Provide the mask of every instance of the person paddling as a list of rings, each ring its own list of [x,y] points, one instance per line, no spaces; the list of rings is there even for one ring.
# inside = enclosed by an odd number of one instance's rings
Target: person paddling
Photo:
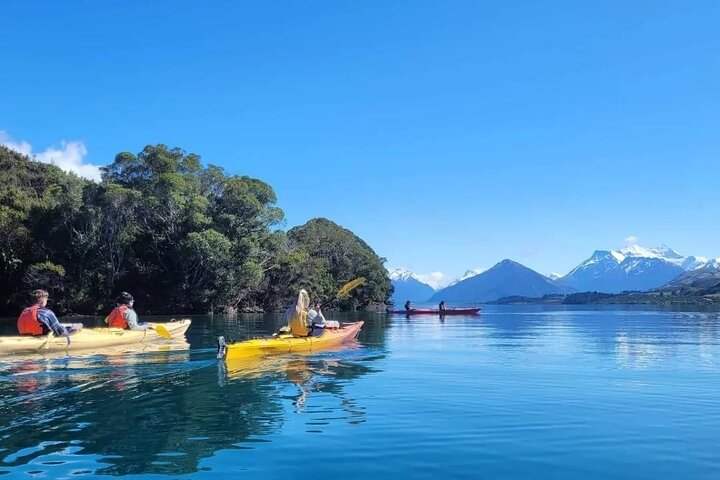
[[[119,328],[133,330],[141,330],[153,329],[155,325],[151,323],[140,324],[136,313],[133,308],[134,302],[132,295],[126,292],[122,292],[118,297],[116,301],[117,305],[105,319],[105,323],[111,328]]]
[[[55,335],[67,337],[69,342],[69,335],[73,332],[60,323],[55,313],[46,306],[49,299],[49,295],[47,291],[38,289],[32,292],[32,296],[34,300],[34,304],[30,307],[25,308],[19,316],[17,326],[20,335],[30,335],[35,336],[46,335],[51,332]]]
[[[306,290],[301,289],[298,294],[297,300],[295,305],[288,308],[285,313],[283,319],[286,326],[281,330],[288,330],[292,335],[302,337],[310,336],[311,330],[307,321],[308,313],[310,302],[309,296]]]
[[[411,304],[411,303],[408,299],[404,305],[404,309],[405,307],[406,312],[408,312],[412,309]]]
[[[445,312],[446,310],[446,306],[444,300],[440,302],[439,307],[439,311],[441,312]]]
[[[284,322],[286,326],[280,330],[289,331],[292,335],[301,337],[314,336],[321,336],[325,328],[339,328],[339,323],[335,321],[327,321],[323,316],[320,305],[316,304],[314,308],[310,308],[310,300],[309,295],[306,290],[301,289],[298,295],[297,301],[295,305],[288,308],[284,315]]]
[[[332,329],[336,329],[340,327],[339,321],[326,320],[321,310],[321,304],[316,304],[314,308],[309,309],[307,316],[309,327],[311,331],[310,335],[316,337],[322,336],[326,328]]]

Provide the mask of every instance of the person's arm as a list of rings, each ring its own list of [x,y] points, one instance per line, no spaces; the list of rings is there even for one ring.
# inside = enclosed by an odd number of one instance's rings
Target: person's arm
[[[128,308],[124,313],[124,316],[130,330],[147,330],[150,326],[146,324],[139,324],[138,319],[136,312],[132,309]]]
[[[70,334],[67,330],[59,321],[54,313],[50,310],[46,308],[40,308],[37,313],[38,319],[43,324],[52,332],[57,336],[67,336]]]

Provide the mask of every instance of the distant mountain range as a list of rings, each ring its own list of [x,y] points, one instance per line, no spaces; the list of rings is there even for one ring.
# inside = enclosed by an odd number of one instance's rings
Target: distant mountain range
[[[513,295],[536,296],[558,293],[568,293],[574,290],[570,288],[561,286],[552,280],[516,262],[506,259],[497,264],[490,269],[481,273],[467,278],[436,293],[431,297],[431,301],[443,301],[455,303],[474,303],[491,301],[499,298]]]
[[[664,245],[658,248],[646,248],[635,245],[615,251],[596,250],[593,255],[557,281],[562,285],[568,286],[580,291],[593,291],[609,293],[618,293],[624,291],[646,291],[666,284],[686,271],[705,268],[712,268],[720,264],[720,259],[709,260],[705,258],[692,256],[686,257]]]
[[[703,267],[685,272],[662,287],[643,292],[630,292],[618,294],[596,293],[586,293],[567,295],[561,303],[570,304],[635,304],[682,305],[706,305],[720,303],[720,269],[717,262],[711,262]]]
[[[573,292],[599,292],[603,294],[614,294],[627,291],[639,291],[648,292],[661,287],[673,289],[673,282],[696,282],[707,277],[711,283],[714,274],[706,272],[720,271],[720,258],[709,260],[703,257],[685,256],[666,246],[648,248],[632,245],[616,251],[599,250],[564,276],[553,274],[545,276],[512,260],[504,260],[487,271],[467,270],[464,275],[443,289],[437,291],[420,279],[418,275],[406,269],[395,269],[389,273],[395,289],[393,299],[396,304],[410,300],[416,302],[444,300],[452,304],[489,302],[508,297],[521,299],[545,297],[551,297],[555,303]],[[580,293],[576,293],[575,298],[584,298]]]
[[[564,295],[546,295],[539,297],[510,296],[501,298],[491,303],[504,304],[568,304],[572,305],[585,304],[642,304],[665,305],[711,305],[720,303],[720,269],[717,263],[713,262],[706,266],[685,272],[664,286],[646,291],[625,292],[617,294],[597,292],[583,292]]]
[[[682,274],[667,284],[655,290],[656,291],[664,294],[702,296],[716,296],[720,297],[720,263],[712,263],[704,267],[689,271]]]

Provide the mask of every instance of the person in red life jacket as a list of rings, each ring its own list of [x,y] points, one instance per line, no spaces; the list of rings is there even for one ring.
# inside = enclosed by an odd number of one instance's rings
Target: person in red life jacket
[[[32,296],[35,302],[31,307],[25,308],[18,318],[18,330],[20,335],[34,335],[32,336],[46,335],[51,332],[55,335],[69,337],[72,332],[60,323],[53,311],[46,307],[49,297],[48,291],[43,290],[36,290],[32,292]]]
[[[126,292],[122,292],[118,297],[116,301],[117,306],[112,311],[105,320],[109,327],[114,328],[118,328],[134,330],[143,330],[152,329],[155,325],[150,323],[140,324],[138,321],[138,317],[133,308],[134,302],[133,296]]]

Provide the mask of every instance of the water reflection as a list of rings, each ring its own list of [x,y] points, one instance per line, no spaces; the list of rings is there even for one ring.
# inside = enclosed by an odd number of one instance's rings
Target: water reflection
[[[0,362],[0,471],[16,476],[41,475],[52,478],[82,474],[191,474],[208,469],[220,472],[251,468],[255,478],[280,478],[315,452],[343,448],[343,465],[317,461],[312,472],[323,478],[351,466],[356,478],[441,475],[471,478],[481,469],[497,477],[530,478],[544,464],[564,478],[583,476],[592,465],[606,478],[626,475],[629,464],[639,468],[672,458],[674,464],[647,477],[679,476],[689,467],[691,477],[717,463],[712,453],[720,426],[715,392],[720,368],[720,325],[717,314],[584,308],[564,309],[487,307],[481,317],[418,317],[354,314],[335,316],[340,321],[368,320],[355,343],[334,351],[217,363],[213,357],[217,334],[240,339],[272,332],[278,326],[279,316],[195,317],[188,335],[189,349],[100,355],[65,355]],[[368,462],[367,458],[382,458],[389,450],[397,453],[392,462]],[[442,467],[437,462],[437,451],[443,451]]]
[[[188,343],[178,346],[178,350],[133,352],[128,350],[79,355],[63,354],[0,362],[0,471],[57,477],[67,474],[80,463],[86,473],[113,475],[144,474],[186,474],[198,471],[202,459],[211,457],[218,451],[250,448],[282,428],[289,404],[296,413],[314,414],[308,403],[316,395],[332,395],[342,416],[332,415],[336,421],[342,418],[351,423],[361,423],[365,410],[345,393],[345,385],[373,371],[370,365],[375,358],[357,343],[346,350],[315,355],[261,360],[255,365],[219,365],[214,356],[213,344],[217,333],[239,337],[257,335],[274,329],[277,319],[270,316],[244,316],[240,318],[216,317],[194,322]],[[378,346],[384,342],[384,324],[380,322],[362,333],[368,344]],[[321,423],[311,428],[318,429],[326,420],[311,419]]]
[[[345,393],[344,386],[356,378],[376,371],[368,364],[384,356],[366,356],[359,344],[350,343],[340,349],[320,354],[301,353],[290,356],[273,356],[231,360],[219,363],[219,386],[224,386],[235,381],[247,381],[276,382],[294,385],[296,392],[284,397],[291,400],[295,413],[306,413],[309,398],[316,394],[329,394],[336,398],[339,402],[330,402],[345,413],[345,417],[335,417],[336,420],[344,419],[351,423],[363,423],[364,408],[357,406],[357,402]],[[335,409],[329,406],[330,411]]]

